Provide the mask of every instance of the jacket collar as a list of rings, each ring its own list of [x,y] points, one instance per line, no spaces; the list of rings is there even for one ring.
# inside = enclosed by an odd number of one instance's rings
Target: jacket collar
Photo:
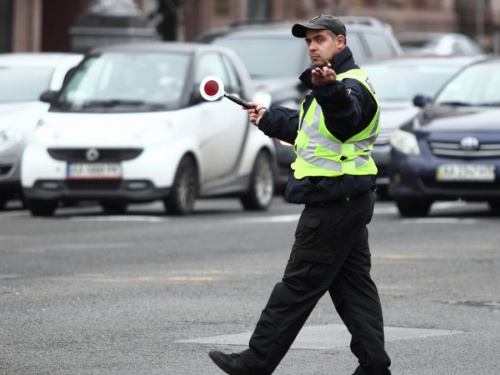
[[[354,61],[350,48],[347,45],[343,50],[336,55],[330,62],[332,68],[338,75],[352,69],[357,68],[357,66]],[[303,72],[299,78],[309,89],[313,89],[314,86],[311,80],[311,68]]]

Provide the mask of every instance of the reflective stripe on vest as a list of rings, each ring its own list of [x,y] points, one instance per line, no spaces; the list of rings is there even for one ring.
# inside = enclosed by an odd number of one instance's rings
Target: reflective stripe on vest
[[[344,174],[357,175],[375,175],[378,171],[370,155],[379,130],[379,106],[374,93],[367,81],[367,76],[360,68],[337,75],[337,80],[350,79],[355,79],[364,85],[369,91],[377,104],[377,109],[373,119],[366,128],[343,143],[332,135],[327,129],[321,108],[314,99],[305,114],[302,106],[300,115],[301,125],[294,146],[297,158],[292,165],[296,179],[308,176],[336,176]]]

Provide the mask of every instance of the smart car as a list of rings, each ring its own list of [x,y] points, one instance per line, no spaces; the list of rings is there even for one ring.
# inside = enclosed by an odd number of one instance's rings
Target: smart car
[[[54,53],[43,52],[39,53],[8,53],[0,54],[0,116],[0,211],[9,200],[22,198],[21,190],[20,169],[21,156],[26,144],[32,139],[33,132],[38,120],[48,109],[49,105],[38,100],[40,96],[46,90],[57,90],[61,88],[65,76],[69,70],[75,66],[83,59],[83,55],[68,53]]]
[[[23,154],[21,179],[27,205],[33,215],[51,216],[60,202],[91,200],[99,202],[106,212],[123,213],[129,203],[162,200],[169,214],[190,214],[197,197],[237,196],[246,210],[266,210],[273,199],[275,155],[272,140],[264,135],[248,121],[248,115],[240,106],[224,98],[212,102],[204,100],[200,92],[200,84],[207,76],[216,75],[224,84],[225,92],[249,100],[266,100],[267,96],[257,97],[248,73],[239,59],[231,50],[220,47],[189,43],[156,43],[119,45],[96,48],[89,53],[60,91],[43,93],[42,99],[51,103],[48,113],[40,119],[35,131],[35,141],[28,146]]]
[[[433,100],[422,96],[415,97],[415,104],[423,107],[416,117],[391,134],[391,161],[389,166],[390,182],[390,191],[402,216],[426,216],[434,201],[443,200],[487,201],[493,210],[500,210],[500,89],[500,59],[488,59],[468,66],[443,87]]]

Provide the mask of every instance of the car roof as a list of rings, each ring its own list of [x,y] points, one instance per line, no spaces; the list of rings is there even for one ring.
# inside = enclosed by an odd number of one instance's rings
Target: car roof
[[[374,60],[364,63],[363,67],[367,65],[387,65],[391,66],[412,65],[437,65],[448,66],[452,65],[461,66],[471,64],[480,61],[485,60],[485,55],[461,56],[440,56],[432,54],[430,55],[418,56],[406,55],[390,58],[386,58],[378,60]]]
[[[96,47],[89,52],[92,54],[110,52],[165,52],[170,51],[170,52],[193,53],[198,51],[213,50],[227,51],[227,48],[212,45],[190,42],[165,42],[159,41],[157,42],[145,42],[129,43],[112,45]]]
[[[451,36],[468,37],[467,35],[459,33],[450,32],[428,31],[406,31],[398,34],[398,40],[403,41],[401,42],[408,41],[429,41],[437,38],[441,38],[447,36]]]
[[[58,67],[63,61],[65,62],[69,60],[78,63],[82,59],[83,55],[74,53],[61,53],[39,52],[28,52],[26,53],[4,53],[0,54],[0,65],[5,66],[18,66],[41,67]]]
[[[253,35],[268,35],[266,34],[291,36],[291,28],[296,23],[309,22],[306,20],[298,20],[294,21],[286,20],[244,20],[234,22],[222,27],[209,30],[199,35],[195,40],[206,42],[222,36],[229,38],[232,35],[238,36]],[[347,37],[349,37],[349,31],[355,31],[366,30],[370,31],[390,29],[390,26],[373,17],[355,16],[339,16],[338,18],[346,25]]]

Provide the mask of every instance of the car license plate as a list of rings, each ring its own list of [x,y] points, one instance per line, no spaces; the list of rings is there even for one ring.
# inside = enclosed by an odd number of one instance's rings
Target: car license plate
[[[443,164],[437,166],[436,179],[439,181],[467,181],[490,182],[495,181],[495,166],[493,165],[458,164]]]
[[[120,179],[122,175],[121,165],[117,163],[69,163],[67,167],[67,179]]]

